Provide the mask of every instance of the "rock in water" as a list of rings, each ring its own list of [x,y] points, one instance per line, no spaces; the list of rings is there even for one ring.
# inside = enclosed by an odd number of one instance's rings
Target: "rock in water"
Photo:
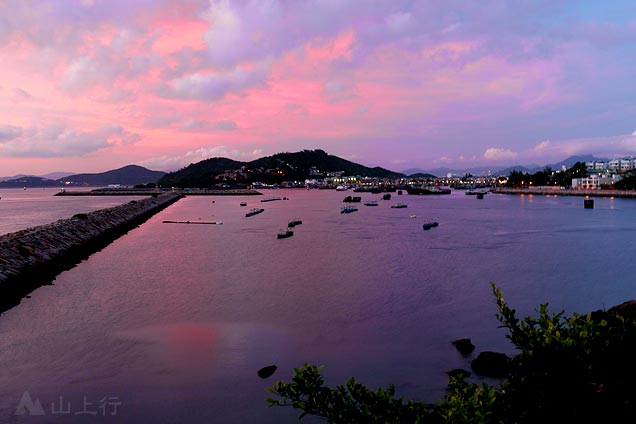
[[[471,376],[470,372],[466,370],[461,368],[457,368],[452,370],[446,373],[451,377],[459,378],[463,379],[467,378]]]
[[[264,379],[269,377],[274,374],[275,370],[276,372],[277,366],[275,365],[271,365],[262,368],[257,371],[257,373],[259,377]]]
[[[478,375],[500,378],[505,377],[508,371],[508,366],[509,360],[508,356],[502,353],[485,351],[479,354],[477,358],[472,361],[471,367]]]
[[[466,338],[464,339],[459,339],[452,342],[452,343],[462,355],[467,355],[471,353],[475,348],[476,347],[472,344],[471,339]]]

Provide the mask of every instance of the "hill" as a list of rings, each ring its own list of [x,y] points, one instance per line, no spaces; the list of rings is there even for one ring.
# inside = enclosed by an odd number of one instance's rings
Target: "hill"
[[[0,181],[0,188],[4,188],[43,187],[63,187],[63,184],[61,182],[40,177],[34,176],[22,176],[20,177],[3,181]]]
[[[409,175],[410,178],[419,179],[434,179],[438,178],[438,177],[432,174],[420,172],[416,173],[414,173]]]
[[[61,183],[69,182],[73,185],[100,186],[115,184],[130,185],[154,183],[166,174],[161,171],[153,171],[137,165],[129,165],[121,168],[100,173],[87,173],[71,175],[56,180]]]
[[[240,162],[225,158],[212,158],[191,165],[178,171],[166,175],[159,181],[159,185],[186,187],[206,187],[223,182],[234,183],[249,183],[257,181],[268,183],[279,183],[283,181],[303,181],[309,178],[321,178],[330,174],[339,173],[351,176],[361,176],[383,178],[399,177],[404,175],[378,167],[368,167],[328,154],[321,150],[304,150],[299,152],[289,153],[281,153],[257,159],[250,162]]]

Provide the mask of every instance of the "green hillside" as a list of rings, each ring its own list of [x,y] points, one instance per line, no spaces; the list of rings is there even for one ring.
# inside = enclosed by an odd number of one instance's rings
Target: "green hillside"
[[[397,178],[404,175],[378,167],[371,168],[328,154],[321,150],[304,150],[299,152],[289,153],[280,153],[247,162],[234,161],[226,158],[212,158],[191,165],[178,171],[165,175],[158,183],[164,186],[191,187],[208,187],[215,184],[224,183],[242,183],[247,184],[257,181],[265,183],[279,183],[283,181],[303,181],[309,178],[320,178],[328,174],[341,172],[348,176],[360,176],[384,178]]]

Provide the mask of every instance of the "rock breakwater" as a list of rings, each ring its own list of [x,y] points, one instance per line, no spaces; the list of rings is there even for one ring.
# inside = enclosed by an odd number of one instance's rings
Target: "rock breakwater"
[[[167,193],[142,200],[132,201],[119,206],[86,213],[77,214],[68,219],[64,219],[48,224],[0,236],[0,314],[18,304],[22,298],[40,286],[50,284],[54,277],[64,270],[69,269],[93,253],[101,249],[119,237],[142,223],[155,214],[183,197],[176,193]]]

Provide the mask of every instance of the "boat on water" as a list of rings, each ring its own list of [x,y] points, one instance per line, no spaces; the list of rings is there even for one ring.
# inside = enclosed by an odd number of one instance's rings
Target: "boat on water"
[[[346,187],[343,185],[339,185],[336,187],[336,191],[344,191],[348,190],[348,187]]]
[[[302,220],[301,220],[298,218],[293,218],[295,219],[291,219],[288,223],[288,228],[292,228],[298,225],[302,224]]]
[[[415,218],[418,216],[414,214],[413,214],[408,217],[410,218]]]
[[[377,194],[382,192],[382,190],[380,187],[374,186],[367,186],[363,187],[358,187],[353,190],[355,192],[364,192]]]
[[[407,208],[407,205],[402,203],[397,203],[399,204],[391,205],[391,208],[401,209],[402,208]]]
[[[264,209],[258,208],[254,208],[249,211],[249,212],[245,214],[245,217],[250,217],[261,213],[264,212]]]
[[[343,202],[348,203],[357,203],[361,202],[361,197],[356,196],[354,197],[350,196],[346,196],[343,200]]]
[[[466,196],[467,195],[482,195],[488,194],[488,191],[484,190],[475,190],[472,189],[465,191]]]
[[[241,201],[240,206],[244,207],[242,206],[247,206],[247,202],[242,202]]]
[[[378,202],[376,201],[369,201],[364,203],[365,206],[378,206]]]
[[[341,213],[346,214],[351,213],[359,210],[358,209],[358,208],[351,206],[347,206],[342,208],[341,209]]]
[[[271,198],[262,199],[261,202],[268,202],[282,200],[281,197],[269,197]]]
[[[430,230],[430,229],[438,226],[439,225],[438,222],[434,221],[430,221],[423,224],[423,229],[426,230]]]
[[[277,235],[278,240],[279,239],[286,238],[293,236],[294,232],[290,229],[286,229],[286,230],[281,229]]]
[[[403,193],[403,191],[401,190],[397,190],[397,194],[400,195],[404,194]]]
[[[418,187],[409,187],[405,189],[409,195],[440,195],[451,194],[452,190],[450,188],[434,186],[422,186]]]
[[[387,193],[383,195],[382,199],[385,200],[390,200],[391,198],[391,194]]]

